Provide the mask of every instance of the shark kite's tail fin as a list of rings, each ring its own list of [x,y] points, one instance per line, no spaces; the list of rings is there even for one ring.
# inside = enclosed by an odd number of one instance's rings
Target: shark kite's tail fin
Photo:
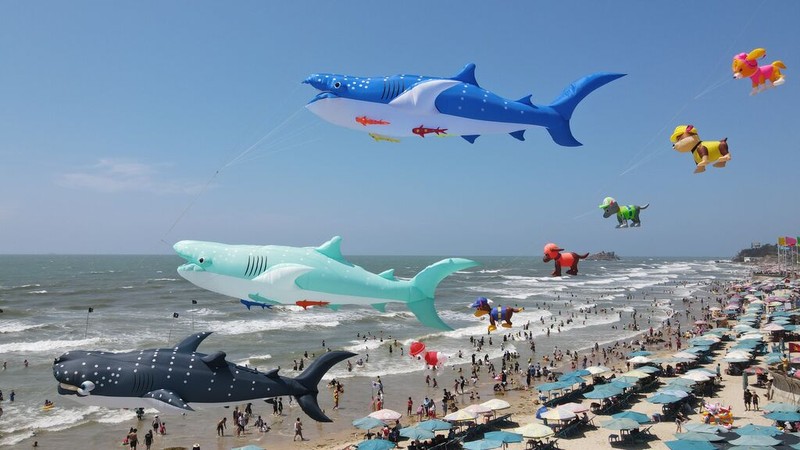
[[[453,329],[443,322],[436,311],[434,304],[435,291],[438,285],[444,278],[457,271],[477,266],[479,264],[470,260],[459,258],[449,258],[433,264],[427,267],[420,272],[411,280],[412,290],[415,291],[412,295],[412,300],[408,302],[407,306],[422,324],[430,327],[445,330]]]
[[[548,131],[555,142],[560,145],[565,146],[578,146],[583,145],[573,137],[569,122],[573,113],[579,102],[592,92],[608,83],[625,75],[616,73],[595,73],[576,81],[564,90],[559,97],[552,102],[549,106],[559,113],[563,120],[554,126],[548,127]]]
[[[649,207],[649,203],[646,204],[641,206],[638,208],[641,210],[647,209]]]
[[[312,419],[319,422],[332,422],[320,408],[317,400],[318,388],[318,384],[324,375],[336,364],[357,354],[341,351],[333,351],[324,354],[312,362],[294,381],[303,387],[306,392],[295,396],[302,410]]]

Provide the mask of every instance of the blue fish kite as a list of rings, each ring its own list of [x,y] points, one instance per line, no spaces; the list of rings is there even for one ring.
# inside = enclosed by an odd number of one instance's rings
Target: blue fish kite
[[[305,106],[312,112],[333,124],[370,133],[377,141],[386,136],[400,137],[416,135],[420,137],[458,135],[472,143],[482,134],[507,133],[519,140],[524,140],[524,130],[536,126],[545,127],[557,144],[564,146],[581,146],[571,133],[569,122],[575,108],[581,100],[596,89],[624,75],[616,73],[596,73],[578,80],[565,89],[560,96],[549,105],[534,105],[530,95],[515,101],[501,97],[479,86],[475,77],[475,64],[469,64],[454,78],[447,78],[413,75],[398,75],[382,77],[358,77],[334,74],[313,74],[303,81],[321,92]]]
[[[326,306],[335,310],[344,304],[369,305],[383,312],[387,302],[404,302],[420,322],[429,327],[445,330],[452,329],[438,317],[434,304],[435,289],[441,281],[454,272],[479,265],[474,261],[458,258],[449,258],[428,266],[410,280],[396,280],[393,269],[375,275],[351,263],[342,256],[340,248],[341,238],[337,236],[319,247],[303,247],[236,245],[197,241],[180,241],[174,245],[174,250],[188,262],[177,269],[183,278],[204,289],[240,299],[248,307],[265,305]]]
[[[294,396],[303,411],[316,421],[331,422],[317,404],[318,383],[326,372],[337,363],[356,354],[339,351],[325,353],[310,364],[308,368],[296,378],[278,376],[278,369],[263,372],[227,362],[225,352],[207,354],[197,353],[197,347],[211,332],[201,332],[190,335],[174,347],[133,351],[120,353],[78,350],[67,352],[54,360],[53,375],[59,383],[57,392],[83,404],[119,408],[153,407],[164,412],[181,413],[211,406],[239,404],[250,400],[265,399],[289,395]]]

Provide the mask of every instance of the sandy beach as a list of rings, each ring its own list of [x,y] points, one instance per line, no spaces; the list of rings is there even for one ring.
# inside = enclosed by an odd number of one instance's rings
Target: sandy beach
[[[215,427],[222,414],[217,418],[205,412],[201,415],[165,416],[167,434],[155,436],[152,449],[191,448],[196,442],[203,449],[226,449],[252,444],[268,448],[343,449],[362,440],[365,432],[352,426],[351,421],[369,414],[375,392],[372,379],[364,377],[346,379],[339,409],[333,410],[332,390],[320,383],[319,403],[334,423],[316,423],[306,417],[295,403],[284,402],[283,416],[272,415],[272,405],[259,402],[253,405],[254,416],[261,415],[271,428],[268,432],[260,432],[250,423],[243,436],[235,436],[235,427],[228,427],[223,437],[216,436]],[[524,373],[529,362],[542,362],[545,355],[551,359],[554,349],[547,346],[547,335],[535,338],[537,353],[532,352],[522,325],[504,333],[497,332],[476,338],[492,339],[492,346],[513,345],[519,356],[509,361],[509,368],[517,361],[520,372],[509,377],[508,390],[498,394],[491,389],[495,383],[487,374],[487,365],[478,366],[479,383],[472,389],[467,383],[466,394],[456,394],[457,404],[461,407],[499,397],[512,405],[501,413],[511,415],[510,420],[521,426],[533,422],[542,423],[534,417],[538,406],[536,389],[526,389]],[[425,396],[435,400],[440,415],[443,389],[453,392],[454,380],[463,374],[469,381],[471,368],[469,355],[463,354],[463,364],[449,365],[436,372],[427,371],[410,374],[385,374],[381,376],[385,394],[385,407],[404,414],[408,397],[414,402],[414,411]],[[148,411],[143,421],[132,420],[106,427],[107,431],[89,436],[82,435],[80,428],[59,433],[47,432],[29,439],[20,444],[23,448],[32,446],[35,440],[41,448],[59,448],[65,441],[84,442],[88,448],[118,448],[130,427],[137,427],[140,443],[154,414]],[[643,344],[645,349],[654,353],[653,358],[671,355],[679,350],[667,344],[666,335],[672,333],[669,339],[672,343],[679,323],[686,332],[695,320],[703,317],[703,308],[722,300],[723,293],[710,292],[725,286],[708,285],[706,295],[673,303],[674,312],[669,327],[651,323],[654,335],[664,334],[664,338],[651,344]],[[577,367],[586,356],[588,365],[606,365],[618,373],[626,372],[625,355],[641,347],[631,345],[650,333],[650,328],[640,326],[640,332],[633,331],[632,338],[624,341],[598,343],[599,347],[607,350],[607,359],[591,353],[594,342],[583,342],[570,350],[578,352]],[[736,427],[749,423],[767,425],[772,423],[758,412],[743,410],[740,377],[723,374],[721,388],[710,401],[733,407]],[[558,447],[565,449],[586,448],[586,444],[607,447],[610,430],[599,427],[558,440]],[[672,422],[653,423],[650,431],[658,438],[648,443],[651,448],[666,448],[661,442],[674,439],[676,424]],[[650,394],[641,394],[634,398],[629,410],[651,415],[661,411],[661,406],[643,401]],[[293,423],[298,416],[303,423],[304,441],[293,442]],[[565,357],[553,370],[559,372],[572,371],[569,358]],[[725,354],[724,348],[715,352],[714,361],[703,366],[713,370]],[[658,302],[658,290],[671,289],[668,284],[644,293]],[[634,319],[630,313],[621,313],[625,320],[618,326],[633,327]],[[435,375],[439,387],[426,384],[425,374]],[[402,426],[413,425],[418,419],[414,416],[401,419]],[[593,416],[593,423],[598,426],[607,416]],[[509,444],[510,449],[525,449],[525,443]],[[496,371],[500,370],[501,360],[490,360]],[[219,408],[218,412],[225,412],[230,425],[232,411]],[[700,415],[689,415],[689,421],[698,422]],[[534,386],[546,381],[542,378],[531,381]],[[582,399],[581,403],[588,407],[592,400]],[[408,446],[409,440],[400,441],[401,448]],[[639,325],[647,317],[638,317]],[[477,397],[470,401],[470,392]]]

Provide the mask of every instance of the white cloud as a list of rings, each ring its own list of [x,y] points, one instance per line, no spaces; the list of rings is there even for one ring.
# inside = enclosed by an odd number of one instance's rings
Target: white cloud
[[[107,193],[132,192],[145,192],[161,194],[194,194],[199,192],[203,189],[202,185],[194,183],[190,184],[172,180],[164,180],[165,175],[160,171],[170,166],[166,164],[150,165],[134,161],[113,159],[101,159],[98,163],[80,172],[67,173],[60,176],[57,183],[68,188],[87,189]]]

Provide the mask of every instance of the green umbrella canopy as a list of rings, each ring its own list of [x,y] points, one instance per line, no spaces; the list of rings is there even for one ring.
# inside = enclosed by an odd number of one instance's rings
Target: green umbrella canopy
[[[452,424],[448,422],[442,420],[436,419],[427,420],[422,422],[417,425],[417,428],[423,429],[431,431],[448,430],[452,428]]]
[[[358,450],[387,450],[395,447],[395,444],[387,440],[379,439],[372,439],[359,442],[356,446]]]
[[[430,439],[434,438],[435,434],[433,431],[428,430],[424,429],[415,426],[413,427],[407,427],[400,430],[399,435],[408,438],[412,440],[423,440]]]
[[[788,411],[777,411],[768,413],[763,416],[769,419],[779,421],[792,421],[790,422],[800,421],[800,413],[796,412]]]
[[[385,425],[383,421],[369,416],[354,420],[352,423],[357,428],[365,430],[369,430],[373,428],[382,427]]]
[[[782,432],[775,427],[771,426],[767,426],[748,424],[744,426],[733,431],[741,436],[748,435],[758,435],[773,436],[782,434]]]
[[[741,446],[768,446],[777,445],[782,442],[770,436],[764,435],[745,435],[733,440],[729,441],[729,443],[734,445]]]
[[[667,447],[671,450],[717,450],[717,447],[710,443],[706,441],[698,441],[679,440],[675,441],[666,441],[665,443]]]
[[[628,418],[622,418],[616,419],[617,418],[602,422],[602,427],[613,430],[630,430],[637,429],[641,426],[638,421]]]
[[[690,431],[688,432],[675,434],[675,437],[680,440],[691,441],[701,441],[712,442],[723,441],[727,438],[713,433],[707,433]]]
[[[787,403],[778,402],[774,403],[770,403],[764,406],[762,409],[769,412],[775,412],[779,411],[788,412],[797,412],[800,408],[800,406]]]
[[[632,411],[625,411],[610,416],[614,419],[618,419],[623,418],[631,419],[641,424],[650,423],[650,417],[643,413]]]

